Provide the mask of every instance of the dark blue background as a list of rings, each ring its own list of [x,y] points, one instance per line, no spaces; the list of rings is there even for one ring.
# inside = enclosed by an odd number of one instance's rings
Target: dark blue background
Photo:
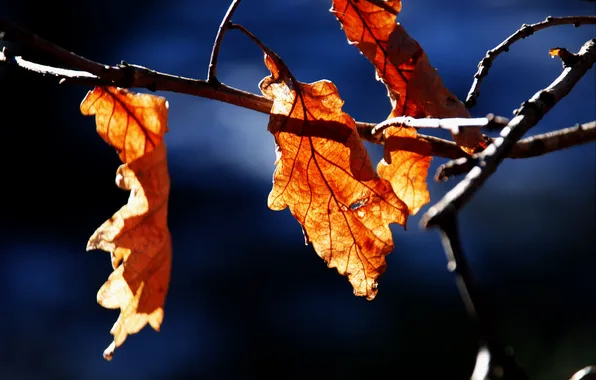
[[[407,232],[395,226],[396,249],[388,258],[388,271],[381,277],[379,296],[371,302],[353,296],[349,283],[317,257],[311,246],[304,246],[300,227],[287,211],[271,212],[266,205],[275,157],[272,136],[266,131],[267,115],[187,95],[160,93],[170,101],[170,131],[166,136],[172,184],[170,218],[174,252],[172,276],[161,333],[146,329],[128,339],[108,364],[101,353],[111,340],[110,329],[119,312],[100,308],[94,296],[111,271],[108,252],[85,252],[86,241],[96,228],[124,204],[129,195],[113,185],[119,158],[94,132],[94,118],[81,116],[78,107],[88,89],[30,75],[2,66],[0,70],[0,129],[3,198],[0,219],[0,379],[159,379],[172,378],[239,379],[270,377],[282,379],[350,379],[401,378],[418,370],[417,377],[468,378],[474,361],[476,341],[446,263],[437,233],[418,230],[419,215],[410,218]],[[596,234],[596,153],[594,143],[538,158],[505,162],[461,214],[463,243],[482,292],[503,339],[515,346],[517,358],[534,379],[562,379],[596,360],[596,288],[594,277]],[[0,4],[0,15],[87,58],[112,65],[124,60],[169,73],[205,79],[213,39],[228,5],[226,1],[131,2],[110,0],[99,2],[26,0]],[[245,0],[233,17],[279,53],[299,80],[307,82],[325,78],[334,81],[346,103],[343,109],[360,121],[381,121],[391,111],[384,86],[375,80],[372,66],[346,39],[330,9],[330,0],[281,1]],[[525,23],[541,21],[547,16],[595,14],[594,3],[556,0],[405,1],[399,20],[422,45],[449,88],[463,99],[483,54]],[[562,64],[547,54],[549,48],[562,46],[574,51],[596,34],[595,26],[562,26],[543,31],[521,42],[497,60],[483,86],[474,117],[491,112],[510,117],[512,110],[559,75]],[[254,92],[266,72],[259,49],[237,31],[226,34],[218,69],[219,78],[227,84]],[[540,133],[596,119],[596,77],[593,70],[531,132]],[[431,198],[436,201],[457,182],[430,183]],[[370,147],[375,162],[380,156],[379,147]],[[431,173],[445,160],[435,159]]]

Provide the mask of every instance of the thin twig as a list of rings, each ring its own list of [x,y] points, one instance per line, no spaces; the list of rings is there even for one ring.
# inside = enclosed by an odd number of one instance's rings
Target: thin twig
[[[448,130],[454,134],[458,134],[460,128],[470,127],[487,128],[492,129],[497,128],[497,124],[501,128],[506,126],[509,121],[507,118],[499,117],[490,114],[486,117],[478,118],[422,118],[418,119],[407,116],[401,116],[388,119],[380,123],[372,129],[371,134],[378,135],[387,128],[394,126],[402,126],[420,128],[435,128]]]
[[[587,123],[575,125],[575,126],[530,137],[520,140],[513,148],[508,157],[513,158],[522,158],[535,157],[559,150],[562,150],[570,147],[584,144],[589,142],[596,141],[596,120]]]
[[[514,360],[512,353],[499,339],[487,308],[474,281],[471,269],[462,248],[458,228],[457,213],[456,209],[450,209],[446,214],[440,226],[441,239],[448,262],[448,270],[454,273],[458,289],[467,311],[470,319],[474,322],[480,344],[475,367],[471,379],[476,380],[484,380],[496,376],[505,380],[515,380],[527,379],[527,376]]]
[[[507,158],[525,158],[534,157],[575,146],[585,144],[589,142],[596,141],[596,120],[583,124],[539,135],[534,136],[521,140],[517,143],[509,154]],[[480,153],[474,155],[469,159],[464,157],[447,162],[439,167],[435,176],[435,180],[440,181],[446,180],[450,177],[460,175],[466,173],[474,167],[476,161],[480,159]]]
[[[0,63],[12,64],[22,69],[46,76],[52,76],[60,79],[60,83],[105,86],[115,86],[125,88],[143,88],[153,91],[164,91],[184,94],[206,98],[234,105],[259,112],[269,114],[273,102],[263,96],[244,91],[221,83],[214,85],[204,80],[183,77],[160,72],[141,66],[127,63],[114,66],[102,65],[105,73],[100,76],[81,70],[73,70],[38,64],[30,61],[20,56],[12,56],[6,48],[0,52]],[[452,158],[462,157],[456,151],[458,147],[452,142],[431,136],[419,135],[420,138],[428,138],[433,145],[439,157]],[[370,132],[378,123],[357,121],[356,126],[362,138],[370,142],[381,143],[371,136]],[[65,65],[77,60],[77,56],[73,54],[68,59]],[[105,77],[116,78],[111,80]]]
[[[219,55],[219,51],[221,47],[224,36],[231,22],[231,18],[233,14],[238,6],[241,0],[233,0],[228,9],[219,27],[213,46],[209,64],[207,80],[208,83],[219,83],[216,76],[216,68]]]
[[[555,17],[549,16],[544,21],[529,25],[523,24],[520,29],[515,32],[500,44],[491,50],[487,51],[486,56],[478,63],[478,70],[474,76],[473,82],[466,99],[465,104],[467,108],[471,108],[475,106],[480,93],[479,88],[483,80],[486,76],[496,57],[502,53],[508,51],[512,44],[531,35],[540,30],[554,26],[571,24],[577,27],[586,24],[596,24],[596,16],[583,16]]]
[[[418,133],[416,137],[425,141],[429,143],[431,147],[432,156],[446,158],[455,159],[463,157],[469,157],[469,155],[463,151],[461,149],[455,142],[443,139],[433,136],[426,135]],[[403,146],[403,150],[410,151],[416,153],[424,152],[421,150],[410,150],[410,148],[415,148],[415,145],[410,146],[410,144],[400,144],[400,146]]]
[[[164,91],[187,94],[220,101],[264,113],[269,113],[272,103],[271,101],[261,96],[222,84],[215,86],[203,80],[181,77],[155,71],[145,67],[131,64],[122,64],[115,66],[105,66],[106,75],[99,76],[85,71],[67,70],[33,63],[21,57],[11,57],[6,53],[4,57],[0,57],[0,62],[12,63],[24,69],[61,78],[61,82],[81,84],[91,84],[101,86],[115,86],[125,88],[143,88],[153,91]],[[109,77],[116,78],[110,81]],[[114,75],[118,72],[122,75]]]
[[[61,62],[65,66],[75,67],[81,71],[72,70],[67,74],[60,68],[38,65],[34,71],[64,79],[65,82],[111,86],[126,88],[144,88],[154,91],[166,91],[186,94],[220,101],[264,113],[269,113],[272,102],[264,97],[241,90],[222,84],[215,86],[203,80],[182,77],[158,72],[142,66],[124,63],[116,66],[110,66],[92,61],[64,49],[29,32],[23,30],[3,20],[0,20],[0,30],[5,31],[7,37],[16,42],[33,48],[37,48]],[[4,57],[1,61],[11,63],[28,70],[32,70],[33,63],[21,57],[11,57],[10,52],[5,52]]]
[[[469,158],[476,161],[476,165],[470,170],[463,180],[459,183],[423,215],[421,221],[421,227],[425,228],[440,224],[447,211],[453,209],[458,210],[463,207],[488,178],[492,175],[501,162],[506,158],[519,139],[531,128],[560,100],[567,94],[592,66],[596,60],[596,39],[591,39],[584,44],[577,55],[578,59],[574,65],[564,69],[560,76],[556,79],[546,88],[536,93],[532,98],[521,105],[520,109],[516,111],[516,115],[500,133],[500,137],[494,140],[484,151],[474,158]]]
[[[65,49],[39,37],[4,20],[0,19],[0,31],[4,32],[3,38],[14,41],[43,53],[49,54],[57,60],[67,65],[94,75],[108,81],[119,81],[123,75],[120,70],[111,69],[102,64],[77,55]]]

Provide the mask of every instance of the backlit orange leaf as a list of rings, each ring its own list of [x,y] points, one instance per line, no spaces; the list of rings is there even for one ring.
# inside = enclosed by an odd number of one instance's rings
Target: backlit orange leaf
[[[405,225],[408,213],[407,207],[394,193],[389,182],[377,176],[357,132],[354,120],[341,109],[343,102],[332,82],[324,80],[308,84],[295,81],[283,63],[276,58],[266,55],[265,62],[272,74],[261,82],[260,87],[264,95],[273,101],[268,129],[275,137],[278,155],[274,177],[273,187],[268,199],[268,206],[274,210],[282,210],[289,207],[292,214],[302,226],[306,241],[311,242],[318,255],[326,261],[329,267],[336,267],[339,273],[348,277],[356,295],[372,300],[377,293],[377,280],[386,268],[385,256],[394,248],[389,223]]]
[[[427,186],[427,177],[431,159],[432,150],[430,145],[427,141],[417,137],[417,134],[414,128],[398,127],[390,127],[388,130],[384,131],[385,135],[384,157],[377,166],[377,170],[380,176],[389,180],[396,194],[408,207],[410,214],[416,214],[422,206],[430,201],[430,195]],[[424,154],[407,151],[403,148],[414,144],[418,145],[421,148],[416,151]]]
[[[377,76],[387,87],[392,109],[389,117],[401,116],[424,117],[470,117],[469,113],[461,101],[446,88],[436,70],[431,66],[427,56],[419,44],[407,34],[403,26],[396,22],[396,16],[401,10],[402,4],[400,0],[392,0],[384,1],[385,9],[365,0],[333,0],[331,11],[338,18],[350,43],[355,45],[375,66]],[[408,206],[411,213],[415,213],[430,200],[426,180],[431,159],[429,146],[429,157],[398,149],[416,136],[415,129],[404,127],[390,127],[383,132],[385,140],[391,140],[391,144],[385,144],[385,158],[378,165],[379,174],[391,182],[395,192]],[[468,153],[472,153],[482,138],[479,129],[467,129],[453,138]]]
[[[436,70],[430,64],[427,56],[418,43],[408,35],[403,26],[396,22],[396,15],[400,12],[402,5],[400,0],[384,1],[385,5],[394,10],[393,14],[365,0],[333,0],[331,12],[338,18],[350,43],[355,45],[374,65],[379,79],[386,84],[393,108],[392,116],[433,117],[470,117],[467,108],[443,84]]]
[[[128,203],[97,229],[88,242],[87,250],[100,249],[110,252],[112,264],[114,270],[97,294],[98,303],[107,308],[120,309],[120,316],[111,330],[114,340],[104,352],[104,357],[110,361],[116,348],[124,342],[127,336],[139,332],[147,323],[158,332],[165,313],[163,309],[170,278],[172,248],[170,234],[167,224],[167,208],[170,184],[166,158],[166,148],[162,138],[167,129],[167,101],[163,98],[146,94],[134,94],[123,89],[98,87],[89,92],[81,104],[81,112],[85,115],[96,115],[97,129],[102,138],[115,148],[124,164],[117,169],[116,183],[118,187],[131,191]]]
[[[162,141],[167,128],[167,102],[165,98],[148,94],[135,94],[124,89],[109,87],[97,87],[88,93],[81,105],[81,112],[85,115],[96,115],[97,132],[110,145],[114,147],[123,163],[128,163],[140,157],[154,149]]]

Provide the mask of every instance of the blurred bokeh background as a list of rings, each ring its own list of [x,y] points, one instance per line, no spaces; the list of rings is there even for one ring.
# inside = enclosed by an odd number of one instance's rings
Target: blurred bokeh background
[[[354,296],[347,280],[328,268],[303,239],[300,227],[287,211],[271,212],[266,205],[275,157],[272,136],[266,131],[267,115],[209,100],[164,92],[170,103],[170,131],[166,136],[172,185],[169,217],[174,249],[172,276],[161,333],[146,328],[126,341],[110,363],[101,358],[119,311],[103,309],[96,302],[96,293],[111,271],[108,252],[85,252],[86,241],[94,230],[125,203],[128,195],[113,184],[119,158],[94,131],[94,118],[81,116],[78,107],[89,87],[68,85],[0,65],[0,123],[2,204],[0,215],[0,379],[254,379],[267,377],[290,379],[468,378],[474,362],[477,343],[436,233],[418,229],[419,215],[410,218],[407,231],[394,226],[396,249],[388,258],[388,270],[380,279],[380,293],[372,303]],[[460,215],[463,242],[484,300],[488,303],[500,335],[515,348],[517,360],[534,379],[565,379],[582,367],[596,363],[596,144],[591,144],[533,159],[506,161]],[[229,2],[186,0],[171,2],[100,1],[1,2],[0,16],[83,56],[111,65],[121,60],[188,77],[205,78],[212,42]],[[361,121],[381,121],[391,111],[384,86],[375,80],[372,66],[346,39],[326,0],[244,0],[232,20],[247,27],[280,55],[300,81],[333,80],[345,102],[344,110]],[[463,100],[482,55],[524,24],[543,20],[546,16],[594,15],[595,4],[578,0],[510,0],[472,1],[406,0],[398,20],[425,49],[447,86]],[[543,31],[515,45],[509,53],[499,57],[484,83],[474,117],[491,112],[511,118],[512,110],[559,75],[561,63],[547,55],[549,47],[565,47],[574,52],[596,33],[595,26],[562,26]],[[225,36],[218,68],[220,81],[256,93],[258,81],[267,75],[259,49],[237,31]],[[539,134],[596,118],[596,77],[593,70],[531,132]],[[457,182],[429,183],[434,202]],[[368,146],[375,162],[381,155],[379,147]],[[446,160],[435,159],[430,174]]]

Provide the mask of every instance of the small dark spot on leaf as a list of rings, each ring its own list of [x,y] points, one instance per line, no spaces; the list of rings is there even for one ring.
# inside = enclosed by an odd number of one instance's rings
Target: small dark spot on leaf
[[[357,201],[351,204],[350,207],[351,210],[354,211],[366,205],[368,201],[368,198],[366,198]]]

